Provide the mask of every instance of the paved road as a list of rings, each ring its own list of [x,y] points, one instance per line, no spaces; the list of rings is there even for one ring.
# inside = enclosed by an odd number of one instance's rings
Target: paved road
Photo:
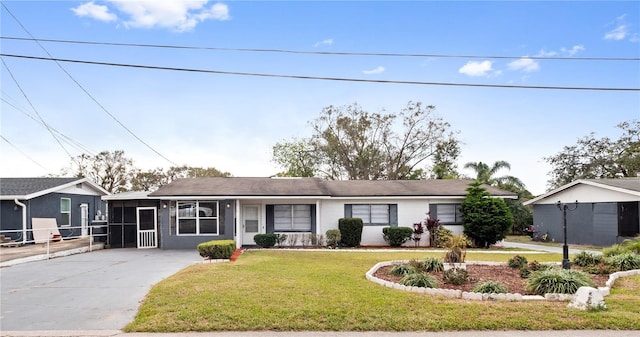
[[[164,251],[156,249],[149,250],[127,249],[108,249],[48,260],[26,263],[0,269],[1,306],[0,311],[0,331],[85,330],[121,329],[134,318],[140,302],[148,292],[152,285],[201,259],[196,250],[182,251],[178,250]]]
[[[549,246],[533,244],[523,243],[509,242],[503,241],[500,245],[507,248],[518,248],[534,250],[542,251],[561,254],[564,252],[562,247]],[[575,254],[583,251],[582,249],[575,249],[569,248],[569,254]],[[601,251],[588,250],[584,250],[589,252],[596,254],[601,254]]]

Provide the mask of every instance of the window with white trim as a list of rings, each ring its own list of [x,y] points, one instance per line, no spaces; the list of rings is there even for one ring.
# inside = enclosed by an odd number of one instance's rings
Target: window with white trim
[[[362,219],[364,225],[390,225],[390,209],[389,204],[352,204],[351,207],[351,218],[358,218]]]
[[[274,205],[274,231],[311,231],[312,222],[311,213],[311,205],[306,204],[290,205],[282,205]]]
[[[61,212],[60,221],[60,226],[71,226],[71,199],[69,198],[61,198],[60,201],[60,214]]]
[[[178,201],[176,204],[177,212],[175,212],[176,222],[177,226],[176,231],[176,235],[220,235],[219,226],[218,205],[218,201]]]

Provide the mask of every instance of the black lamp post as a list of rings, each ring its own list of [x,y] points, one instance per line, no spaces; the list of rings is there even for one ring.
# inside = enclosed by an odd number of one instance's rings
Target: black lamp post
[[[564,239],[563,250],[562,269],[571,269],[571,263],[569,259],[569,251],[567,243],[567,221],[566,216],[567,210],[572,211],[576,210],[578,206],[578,202],[576,199],[574,208],[569,208],[567,204],[564,204],[560,201],[557,202],[557,206],[563,213],[563,229]]]

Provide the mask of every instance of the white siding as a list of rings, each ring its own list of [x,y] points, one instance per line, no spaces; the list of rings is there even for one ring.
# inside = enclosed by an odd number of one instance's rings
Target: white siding
[[[640,197],[630,194],[611,190],[594,186],[583,184],[578,184],[572,187],[540,200],[535,204],[554,204],[558,201],[565,203],[574,203],[577,199],[579,203],[615,202],[634,201],[640,201]]]

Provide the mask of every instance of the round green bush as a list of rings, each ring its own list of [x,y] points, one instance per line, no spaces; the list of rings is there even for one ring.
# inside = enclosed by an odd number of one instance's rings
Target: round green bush
[[[478,285],[473,288],[473,292],[480,293],[507,293],[507,287],[502,284],[498,282],[492,281],[487,281],[483,283]]]
[[[408,227],[384,227],[382,229],[383,235],[383,239],[392,247],[400,247],[405,243],[410,240],[413,234],[413,229]]]
[[[390,272],[392,275],[399,276],[404,276],[410,274],[416,273],[416,269],[413,267],[409,265],[405,264],[399,264],[393,266]]]
[[[269,234],[258,234],[254,235],[254,240],[259,247],[266,248],[272,247],[276,244],[278,237],[276,234],[271,233]]]
[[[469,277],[468,273],[465,269],[459,268],[451,268],[451,269],[444,271],[443,278],[444,283],[449,284],[457,285],[461,285],[467,282]]]
[[[409,286],[429,288],[437,288],[438,284],[437,280],[433,277],[429,275],[418,273],[409,274],[404,277],[400,282],[402,285]]]
[[[508,263],[509,267],[519,269],[527,265],[528,261],[527,261],[526,257],[520,255],[516,255],[509,259]]]
[[[569,269],[551,268],[553,269],[541,270],[535,272],[530,275],[527,285],[527,291],[539,295],[543,295],[547,293],[553,293],[574,294],[579,287],[586,286],[594,287],[594,284],[589,275],[579,271]]]

